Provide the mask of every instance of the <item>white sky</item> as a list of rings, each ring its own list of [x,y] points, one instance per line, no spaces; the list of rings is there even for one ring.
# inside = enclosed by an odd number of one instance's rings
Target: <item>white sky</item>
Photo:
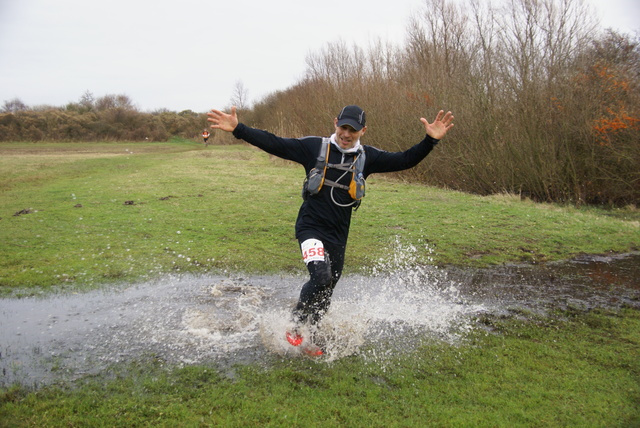
[[[0,0],[0,106],[6,101],[17,97],[29,106],[44,105],[62,106],[77,101],[88,89],[96,98],[108,94],[127,94],[143,112],[163,108],[178,111],[189,109],[199,112],[228,106],[237,82],[241,81],[252,102],[278,90],[283,90],[296,83],[306,70],[305,59],[309,53],[316,53],[328,43],[340,40],[366,48],[376,38],[401,44],[410,15],[423,7],[423,0],[322,0],[318,2],[299,0],[114,0],[106,1],[83,0]],[[640,31],[640,0],[584,0],[595,6],[604,27],[611,27],[629,33]]]

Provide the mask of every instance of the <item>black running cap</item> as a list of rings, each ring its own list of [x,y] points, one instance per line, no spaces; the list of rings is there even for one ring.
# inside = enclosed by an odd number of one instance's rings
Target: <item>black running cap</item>
[[[365,126],[366,120],[365,112],[357,105],[348,105],[343,108],[340,112],[337,118],[338,119],[337,126],[348,125],[352,127],[357,131],[359,131]]]

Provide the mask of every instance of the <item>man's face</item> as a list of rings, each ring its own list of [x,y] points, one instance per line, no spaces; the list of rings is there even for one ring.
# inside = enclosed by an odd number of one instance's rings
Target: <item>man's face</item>
[[[349,125],[337,126],[337,119],[335,119],[334,124],[335,125],[336,141],[341,148],[346,150],[354,147],[356,143],[365,132],[367,127],[363,127],[360,131],[357,131]]]

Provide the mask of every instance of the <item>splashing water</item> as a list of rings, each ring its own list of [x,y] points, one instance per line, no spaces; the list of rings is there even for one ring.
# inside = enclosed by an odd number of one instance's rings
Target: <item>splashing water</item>
[[[405,246],[396,237],[395,246],[388,259],[379,259],[370,276],[352,276],[341,280],[334,293],[330,309],[314,333],[323,345],[325,361],[330,361],[357,353],[379,361],[382,355],[393,355],[413,349],[425,337],[437,337],[442,340],[453,341],[462,333],[470,329],[473,322],[471,315],[486,310],[482,304],[463,303],[458,287],[435,268],[418,266],[418,249],[414,246]],[[266,347],[272,351],[287,354],[297,354],[299,350],[289,345],[281,333],[291,327],[290,314],[279,311],[272,311],[264,314],[261,336]],[[394,272],[394,274],[384,274],[380,272]]]
[[[176,365],[216,362],[222,364],[262,361],[269,354],[295,355],[300,351],[286,343],[285,332],[290,325],[291,313],[304,277],[270,277],[238,278],[181,276],[124,288],[42,298],[0,299],[0,384],[5,386],[15,382],[34,386],[104,372],[110,365],[146,357],[151,357]],[[329,361],[356,353],[364,346],[390,349],[388,345],[408,346],[407,335],[417,336],[419,330],[445,336],[461,323],[464,316],[478,310],[476,306],[460,304],[452,288],[439,291],[429,285],[404,280],[399,277],[346,277],[339,283],[331,307],[321,325],[320,334],[326,344],[324,360]]]
[[[35,386],[106,372],[114,364],[150,358],[168,365],[211,364],[227,367],[237,363],[264,362],[271,355],[298,356],[299,350],[286,343],[285,332],[290,325],[290,315],[305,277],[285,276],[236,277],[183,275],[168,276],[156,281],[84,293],[43,297],[0,299],[0,387],[16,383]],[[354,354],[379,363],[432,339],[455,342],[475,325],[474,315],[483,312],[499,312],[523,299],[539,299],[541,286],[537,276],[527,277],[529,270],[516,269],[510,278],[502,267],[494,276],[487,270],[469,272],[412,266],[417,253],[416,248],[403,248],[400,244],[389,261],[380,261],[372,275],[345,276],[337,286],[330,309],[321,323],[318,335],[326,345],[322,361],[331,361]],[[544,288],[543,304],[555,299],[551,293],[560,292],[574,304],[577,296],[588,305],[604,302],[587,282],[584,294],[576,295],[580,288],[560,287],[571,282],[554,276],[552,286]],[[623,289],[616,285],[607,285],[601,292],[601,297],[614,290],[617,301],[626,304],[640,301],[640,288]],[[589,273],[589,281],[616,278],[600,267],[596,275],[581,262],[576,271]],[[634,281],[638,276],[638,255],[627,264],[630,270],[621,277]],[[607,267],[625,260],[606,260]],[[384,276],[381,271],[394,272]]]
[[[352,276],[341,280],[334,294],[330,308],[315,332],[324,346],[325,360],[330,361],[360,352],[364,347],[377,349],[377,355],[396,351],[413,349],[418,338],[428,336],[450,341],[456,340],[460,333],[471,328],[473,321],[471,315],[485,310],[484,305],[464,303],[459,297],[459,291],[453,284],[425,283],[426,277],[417,275],[414,270],[403,273],[381,277]],[[292,326],[289,311],[266,309],[261,316],[260,335],[265,346],[272,351],[285,354],[295,354],[300,352],[286,342],[283,332]],[[430,271],[428,277],[432,280],[436,275]]]

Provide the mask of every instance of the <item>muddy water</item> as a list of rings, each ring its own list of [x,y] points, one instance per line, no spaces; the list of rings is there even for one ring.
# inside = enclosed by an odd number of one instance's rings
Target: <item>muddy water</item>
[[[104,373],[114,364],[153,357],[167,365],[212,364],[222,367],[265,360],[274,355],[294,356],[296,351],[285,342],[284,333],[289,324],[289,311],[295,303],[303,277],[283,277],[169,276],[157,281],[80,294],[58,295],[41,298],[0,299],[0,387],[16,383],[33,386],[73,380],[86,375]],[[523,308],[541,312],[558,307],[592,308],[629,306],[640,308],[640,253],[622,256],[581,258],[570,262],[537,266],[514,266],[477,270],[421,268],[401,269],[388,276],[348,276],[342,279],[335,293],[332,306],[322,325],[322,335],[327,344],[326,362],[357,353],[367,358],[380,360],[414,346],[419,337],[453,341],[475,326],[476,314],[499,313]]]
[[[553,308],[588,310],[595,308],[616,308],[624,306],[640,309],[640,253],[618,255],[602,256],[582,256],[568,262],[552,263],[536,266],[505,266],[489,269],[463,270],[449,270],[448,279],[463,284],[463,294],[479,299],[496,310],[524,309],[544,313]]]

